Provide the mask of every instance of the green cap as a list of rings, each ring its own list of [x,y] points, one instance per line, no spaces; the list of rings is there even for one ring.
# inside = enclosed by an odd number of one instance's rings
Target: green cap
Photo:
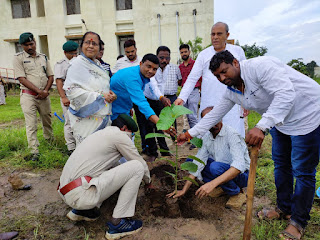
[[[78,43],[75,42],[71,40],[67,41],[65,44],[64,42],[63,49],[64,51],[69,52],[77,50],[79,46]]]
[[[135,121],[129,116],[125,114],[121,114],[117,117],[120,117],[125,123],[129,130],[132,130],[130,131],[134,132],[138,131],[138,127]]]
[[[34,37],[32,33],[28,32],[24,32],[26,33],[22,33],[19,38],[19,43],[22,44],[29,42],[34,41]]]

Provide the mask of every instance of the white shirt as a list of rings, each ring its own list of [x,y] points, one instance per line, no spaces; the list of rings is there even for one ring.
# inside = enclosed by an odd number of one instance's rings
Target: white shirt
[[[219,81],[213,74],[209,69],[209,65],[212,58],[216,53],[213,46],[210,46],[202,51],[198,56],[194,65],[180,93],[179,98],[186,102],[189,96],[200,77],[202,77],[201,92],[201,97],[199,113],[204,109],[209,106],[216,106],[220,101],[226,89],[225,85],[219,82]],[[223,123],[227,124],[235,129],[244,137],[245,133],[243,119],[239,117],[242,116],[241,106],[235,106],[223,119]],[[236,45],[226,44],[225,50],[228,50],[239,61],[246,60],[244,52],[242,48]]]
[[[243,95],[238,93],[232,88],[228,89],[219,105],[210,112],[193,128],[189,132],[191,136],[203,135],[209,129],[220,121],[219,119],[236,103],[242,105],[245,109],[254,110],[263,115],[257,125],[263,128],[269,129],[275,126],[280,132],[289,135],[304,135],[310,133],[320,125],[320,85],[312,79],[304,75],[273,57],[259,57],[240,62],[240,73],[245,85],[245,91]]]
[[[250,158],[248,152],[248,150],[243,138],[232,128],[226,125],[223,125],[218,135],[214,139],[210,131],[206,133],[203,138],[203,144],[201,148],[198,152],[196,156],[200,159],[206,164],[210,155],[217,162],[225,163],[237,169],[242,173],[250,169]],[[202,176],[201,173],[205,166],[205,165],[196,161],[192,162],[199,166],[196,172],[189,172],[200,180],[202,180]]]
[[[121,58],[117,60],[117,61],[113,69],[112,70],[113,75],[115,73],[119,70],[125,68],[139,65],[142,59],[138,55],[136,59],[137,60],[131,61],[126,57],[128,56],[125,56]]]
[[[178,86],[178,80],[182,79],[181,73],[179,68],[177,65],[169,64],[164,68],[164,71],[160,68],[158,68],[156,73],[155,76],[150,79],[150,83],[146,84],[146,86],[144,92],[145,96],[150,99],[154,100],[158,100],[161,96],[168,95],[172,95],[176,94]]]

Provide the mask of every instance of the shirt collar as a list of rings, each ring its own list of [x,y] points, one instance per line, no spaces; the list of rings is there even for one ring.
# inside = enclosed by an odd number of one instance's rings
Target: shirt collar
[[[210,140],[216,140],[217,138],[217,137],[221,137],[225,136],[227,132],[226,131],[226,127],[225,129],[224,124],[222,124],[222,127],[220,131],[216,137],[216,138],[213,138],[213,136],[211,132],[210,131],[210,135],[208,136],[210,136]]]
[[[34,57],[25,51],[23,51],[25,55],[25,57]],[[36,57],[38,57],[40,55],[37,51],[36,53]]]

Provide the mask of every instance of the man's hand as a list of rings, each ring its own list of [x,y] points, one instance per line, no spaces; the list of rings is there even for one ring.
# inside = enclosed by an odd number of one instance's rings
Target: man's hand
[[[171,101],[167,98],[163,96],[160,98],[161,103],[165,106],[163,107],[170,106],[171,106]]]
[[[166,197],[171,198],[169,197],[176,198],[180,197],[184,195],[185,195],[186,192],[184,190],[180,190],[176,192],[175,191],[171,193],[166,195]]]
[[[44,90],[40,90],[40,91],[36,97],[37,99],[41,99],[42,100],[48,97],[49,93],[48,91]]]
[[[209,182],[203,185],[196,191],[195,195],[199,197],[197,198],[201,198],[200,199],[204,197],[209,195],[209,193],[213,191],[216,187],[214,183],[214,182],[210,181],[212,182]]]
[[[249,114],[250,112],[251,111],[243,108],[243,117],[247,117]]]
[[[258,146],[260,148],[265,136],[263,132],[259,129],[255,127],[254,128],[250,130],[246,136],[245,140],[246,142],[249,146]]]
[[[180,98],[177,98],[174,102],[175,105],[184,105],[184,101]]]
[[[175,137],[177,133],[175,128],[172,126],[167,130],[165,130],[163,131],[173,137]]]
[[[186,142],[187,141],[191,139],[192,139],[192,137],[188,132],[188,131],[184,133],[182,133],[180,134],[177,139],[177,143],[179,146]]]
[[[70,105],[70,100],[66,97],[62,97],[64,98],[61,98],[63,105],[67,107]]]

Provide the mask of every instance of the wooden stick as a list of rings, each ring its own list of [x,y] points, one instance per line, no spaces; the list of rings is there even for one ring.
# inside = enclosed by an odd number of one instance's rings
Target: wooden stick
[[[257,160],[259,151],[259,147],[255,146],[251,149],[250,159],[251,158],[249,174],[248,181],[247,193],[246,212],[244,229],[243,234],[243,240],[250,240],[251,236],[252,215],[253,206],[254,190],[255,180],[256,176]]]

